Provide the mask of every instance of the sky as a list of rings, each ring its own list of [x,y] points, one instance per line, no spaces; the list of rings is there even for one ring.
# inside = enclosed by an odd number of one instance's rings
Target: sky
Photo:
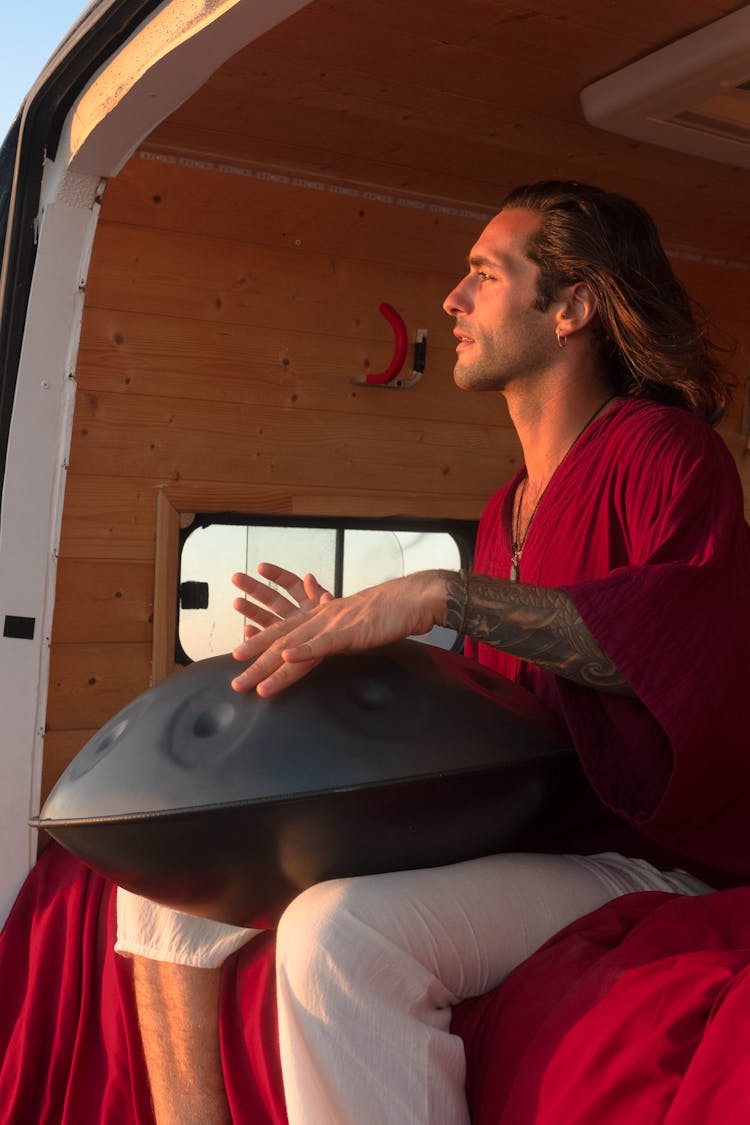
[[[0,53],[0,143],[5,136],[23,100],[54,50],[88,4],[88,0],[13,0],[4,7],[2,22],[3,30],[3,44]]]

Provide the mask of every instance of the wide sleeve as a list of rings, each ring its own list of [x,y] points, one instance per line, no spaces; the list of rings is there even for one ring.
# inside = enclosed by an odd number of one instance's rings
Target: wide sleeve
[[[671,441],[666,431],[652,435],[619,488],[628,542],[628,564],[616,567],[605,577],[562,586],[574,602],[589,629],[634,690],[637,699],[595,692],[560,679],[558,683],[562,709],[587,774],[602,801],[665,849],[690,861],[746,878],[750,873],[750,756],[747,710],[750,660],[750,530],[744,520],[741,487],[734,463],[723,442],[708,427],[694,428],[689,443]]]

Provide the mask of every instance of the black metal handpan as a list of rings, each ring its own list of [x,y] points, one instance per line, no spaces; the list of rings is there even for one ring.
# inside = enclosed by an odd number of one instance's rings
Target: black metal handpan
[[[190,912],[244,925],[271,921],[300,890],[329,877],[444,864],[508,849],[549,809],[579,770],[567,736],[550,712],[530,693],[465,658],[410,640],[366,653],[330,657],[276,699],[236,693],[229,686],[238,666],[230,655],[196,662],[147,691],[114,717],[83,748],[55,785],[35,823],[88,865],[132,891]]]

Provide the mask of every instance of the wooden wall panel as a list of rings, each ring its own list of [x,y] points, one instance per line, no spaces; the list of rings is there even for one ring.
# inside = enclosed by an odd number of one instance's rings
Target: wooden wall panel
[[[413,514],[477,519],[492,485],[518,465],[519,448],[503,406],[458,393],[452,385],[453,339],[440,303],[464,269],[465,254],[481,225],[479,217],[465,218],[135,158],[108,188],[90,270],[76,377],[78,386],[60,550],[48,713],[49,751],[45,765],[45,788],[90,732],[148,685],[151,669],[155,561],[166,573],[170,546],[156,543],[158,497],[167,494],[182,512],[198,509],[357,515]],[[393,349],[393,332],[377,309],[382,300],[396,305],[413,335],[418,326],[429,329],[428,369],[420,385],[408,391],[361,388],[351,382],[353,374],[386,366]],[[158,642],[168,666],[169,637]]]
[[[471,425],[487,418],[487,404],[479,395],[457,394],[452,378],[454,347],[436,345],[430,332],[426,376],[406,394],[354,386],[352,376],[385,369],[393,350],[393,334],[382,316],[374,328],[381,337],[367,343],[298,329],[250,326],[170,318],[162,322],[136,313],[93,310],[87,321],[86,339],[81,345],[77,376],[79,388],[86,392],[92,405],[106,393],[155,396],[280,409],[325,409],[350,415],[378,414],[390,418],[431,418],[438,421],[454,413]],[[501,402],[491,411],[503,425],[511,425]],[[421,327],[422,318],[408,316]]]
[[[68,473],[64,514],[59,551],[59,559],[109,559],[145,561],[154,559],[154,535],[156,504],[159,482],[134,476],[102,477]]]
[[[64,559],[59,559],[57,579],[52,644],[69,644],[92,641],[108,643],[115,639],[119,642],[137,642],[150,643],[152,634],[153,566],[150,561],[85,559]]]
[[[482,491],[498,470],[498,463],[509,465],[518,444],[509,428],[428,419],[421,423],[409,418],[399,426],[394,419],[375,414],[352,419],[348,414],[323,410],[263,407],[201,401],[86,393],[80,397],[74,424],[75,445],[70,460],[71,473],[117,475],[125,464],[137,475],[173,480],[182,479],[231,482],[238,479],[292,486],[310,477],[311,470],[321,486],[334,487],[345,477],[357,488],[394,490],[406,485],[416,493]],[[399,393],[372,390],[372,396]],[[471,455],[462,463],[462,454],[470,447]]]
[[[135,157],[107,189],[89,277],[77,370],[78,389],[61,538],[49,698],[45,788],[93,731],[148,685],[151,673],[155,563],[176,582],[169,541],[156,542],[159,499],[163,511],[232,510],[319,515],[413,515],[477,519],[487,498],[518,467],[520,451],[502,399],[458,392],[452,383],[453,341],[441,301],[463,271],[466,254],[482,225],[481,216],[443,212]],[[750,341],[747,313],[750,272],[680,258],[677,270],[741,344],[732,362],[744,382]],[[427,374],[415,388],[399,391],[356,387],[352,374],[386,365],[392,349],[392,332],[377,310],[382,300],[398,307],[412,335],[418,326],[429,329]],[[737,407],[727,424],[736,457],[743,458]],[[169,636],[159,641],[165,666],[169,663]]]
[[[44,747],[44,759],[41,783],[40,808],[44,803],[56,781],[71,760],[96,732],[96,728],[86,730],[48,731],[45,736]],[[42,830],[39,843],[40,850],[49,839]]]
[[[385,265],[391,269],[391,280],[398,285],[400,270],[445,274],[448,284],[464,269],[468,249],[491,210],[464,218],[408,198],[397,204],[383,203],[360,192],[313,190],[269,177],[227,173],[135,156],[108,187],[103,215],[108,223],[140,225],[150,229],[203,235],[253,247],[290,248],[302,257],[318,253],[333,259]],[[195,273],[201,273],[199,261]]]
[[[58,643],[52,645],[47,718],[47,730],[60,731],[87,728],[97,729],[148,686],[151,655],[151,643],[127,644],[114,638],[108,642]],[[88,607],[83,603],[80,611],[85,614]]]
[[[589,125],[583,115],[579,93],[589,84],[742,6],[742,0],[673,0],[660,6],[648,1],[603,4],[598,0],[570,0],[563,12],[555,0],[468,0],[459,14],[444,0],[335,0],[315,0],[231,58],[147,139],[150,152],[319,178],[339,184],[417,194],[423,198],[492,208],[514,184],[549,178],[590,180],[632,196],[647,205],[674,247],[709,255],[750,260],[750,229],[745,218],[750,170],[636,141]]]

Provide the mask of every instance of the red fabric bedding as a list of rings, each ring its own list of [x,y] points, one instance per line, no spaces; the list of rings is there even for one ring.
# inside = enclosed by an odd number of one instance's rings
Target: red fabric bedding
[[[627,896],[570,926],[514,972],[502,988],[455,1009],[453,1029],[463,1036],[467,1050],[467,1088],[475,1125],[720,1125],[750,1122],[750,890],[742,888],[690,899],[652,893]],[[153,1125],[133,1000],[129,963],[114,954],[114,887],[56,846],[51,844],[26,882],[0,939],[0,1122],[4,1125]],[[226,1084],[236,1125],[283,1125],[285,1118],[276,1044],[272,937],[263,935],[225,966],[221,1029]]]

